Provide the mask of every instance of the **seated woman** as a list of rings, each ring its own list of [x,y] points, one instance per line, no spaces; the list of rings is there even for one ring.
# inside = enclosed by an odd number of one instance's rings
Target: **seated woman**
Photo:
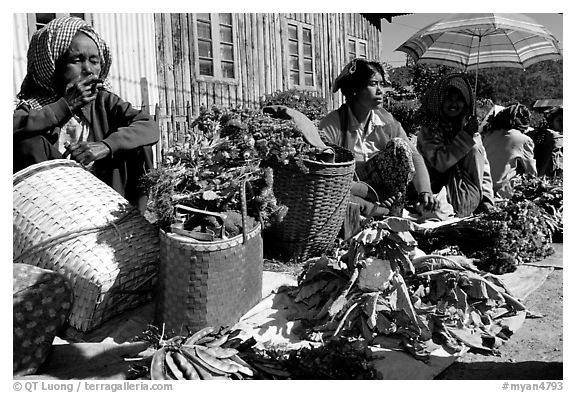
[[[355,154],[356,164],[356,172],[359,182],[354,184],[352,190],[352,200],[360,205],[362,214],[376,216],[390,215],[401,216],[405,204],[407,185],[412,182],[418,194],[418,201],[425,210],[435,210],[438,202],[432,194],[427,170],[422,157],[408,138],[400,123],[394,119],[392,115],[382,108],[383,98],[383,87],[388,84],[387,74],[379,63],[362,59],[355,59],[346,65],[333,84],[332,92],[342,91],[346,101],[340,108],[328,114],[320,123],[318,127],[322,138],[327,142],[347,148]],[[373,205],[375,201],[383,202],[383,206]]]
[[[139,186],[139,179],[152,165],[152,145],[158,141],[159,129],[152,117],[138,110],[108,90],[106,79],[111,65],[111,59],[108,46],[86,22],[76,17],[66,17],[53,20],[33,34],[28,51],[28,71],[18,95],[19,101],[13,114],[13,171],[16,172],[33,164],[52,159],[68,157],[91,169],[95,175],[122,195],[142,212],[146,206],[146,197]]]
[[[529,126],[531,117],[527,106],[516,104],[507,107],[500,111],[490,120],[484,130],[482,137],[490,166],[494,193],[502,197],[509,197],[512,191],[510,182],[516,175],[527,174],[536,175],[536,162],[534,158],[534,144],[531,138],[524,134]]]
[[[429,171],[433,193],[439,193],[445,186],[448,201],[452,206],[457,216],[464,217],[474,213],[488,211],[493,207],[493,190],[489,164],[478,130],[478,121],[473,112],[475,98],[469,83],[463,74],[449,74],[438,80],[426,94],[423,100],[422,107],[425,113],[425,123],[418,134],[417,147],[423,156]]]
[[[559,106],[550,109],[545,112],[545,125],[526,134],[531,137],[535,143],[534,154],[536,161],[537,172],[538,176],[559,177],[563,176],[563,107]]]

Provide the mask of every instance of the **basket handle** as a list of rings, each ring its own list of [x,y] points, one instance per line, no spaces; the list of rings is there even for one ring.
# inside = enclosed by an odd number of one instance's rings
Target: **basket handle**
[[[243,181],[240,186],[241,208],[242,231],[243,239],[244,244],[247,240],[247,232],[248,232],[246,227],[247,223],[247,212],[246,189],[246,181]],[[175,210],[179,209],[186,210],[190,212],[204,214],[214,216],[220,219],[222,224],[221,233],[221,237],[225,239],[225,225],[224,221],[227,216],[223,213],[212,212],[191,207],[179,204],[175,205]]]
[[[247,227],[246,229],[247,221],[247,212],[246,189],[246,181],[243,181],[240,187],[241,205],[241,211],[242,227],[243,243],[246,243],[247,239]]]

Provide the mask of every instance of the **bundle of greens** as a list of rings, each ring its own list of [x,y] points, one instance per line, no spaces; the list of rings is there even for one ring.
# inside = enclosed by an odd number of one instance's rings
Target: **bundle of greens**
[[[540,207],[550,216],[551,229],[553,233],[553,238],[555,242],[562,242],[563,228],[563,181],[562,177],[546,178],[548,177],[539,177],[528,175],[524,175],[512,180],[513,189],[513,193],[510,197],[510,203],[516,203],[528,200]]]
[[[170,227],[175,217],[174,207],[178,204],[213,212],[226,212],[228,216],[235,216],[229,212],[241,212],[240,189],[242,184],[247,181],[248,214],[255,219],[259,219],[266,226],[282,220],[286,208],[279,205],[272,191],[273,172],[269,164],[273,161],[284,165],[293,160],[300,162],[304,159],[314,159],[321,151],[308,144],[303,138],[293,122],[275,118],[256,110],[213,107],[209,110],[203,109],[200,115],[193,123],[183,142],[175,143],[165,152],[162,164],[144,177],[144,185],[149,195],[149,209],[160,226],[165,229]]]
[[[551,245],[553,232],[556,225],[552,216],[531,200],[520,200],[515,202],[511,200],[506,200],[498,204],[493,212],[482,214],[461,220],[451,224],[440,226],[415,234],[419,247],[427,253],[450,246],[456,246],[467,257],[477,259],[476,266],[482,270],[496,274],[501,274],[514,271],[518,264],[540,261],[554,252]]]

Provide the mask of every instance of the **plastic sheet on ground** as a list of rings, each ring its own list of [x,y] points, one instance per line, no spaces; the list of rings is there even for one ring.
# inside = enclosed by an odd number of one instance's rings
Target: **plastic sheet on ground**
[[[129,364],[123,360],[122,355],[137,353],[144,344],[140,342],[133,343],[129,342],[142,333],[154,318],[154,303],[150,303],[115,318],[93,332],[82,334],[75,333],[71,330],[66,333],[66,339],[56,337],[52,353],[38,374],[26,378],[34,379],[127,379]],[[245,315],[240,324],[250,329],[258,340],[280,343],[294,347],[308,344],[297,339],[298,323],[289,319],[294,313],[294,305],[283,288],[296,285],[296,279],[288,274],[272,272],[264,272],[263,284],[263,300]],[[409,380],[433,378],[457,360],[458,356],[449,354],[441,348],[434,350],[428,364],[417,360],[407,353],[400,350],[398,342],[382,336],[375,340],[385,348],[372,347],[374,358],[373,363],[381,379],[398,379]],[[530,266],[519,266],[517,271],[500,277],[510,291],[520,299],[524,299],[541,285],[553,269]],[[514,322],[514,329],[519,329],[525,319],[520,314]]]

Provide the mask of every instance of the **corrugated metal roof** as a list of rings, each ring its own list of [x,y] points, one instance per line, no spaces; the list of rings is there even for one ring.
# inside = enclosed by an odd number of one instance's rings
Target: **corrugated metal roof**
[[[409,13],[388,14],[382,13],[361,13],[361,14],[367,21],[373,25],[379,30],[381,29],[381,20],[384,19],[391,23],[393,17],[405,15],[409,15]]]
[[[543,100],[538,100],[534,103],[533,108],[546,108],[558,106],[562,106],[563,104],[563,99],[541,99]]]

